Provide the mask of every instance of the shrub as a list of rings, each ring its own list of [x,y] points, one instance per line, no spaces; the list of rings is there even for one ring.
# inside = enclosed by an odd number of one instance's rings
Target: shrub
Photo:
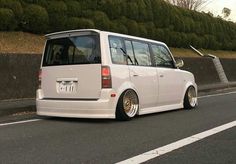
[[[127,20],[126,25],[126,26],[128,30],[128,32],[130,35],[139,36],[139,27],[137,22],[133,20]]]
[[[93,21],[89,19],[83,18],[74,17],[70,17],[67,21],[66,24],[66,28],[67,30],[78,29],[94,28],[95,27]]]
[[[147,35],[148,33],[146,28],[144,24],[140,24],[138,25],[139,27],[139,36],[143,37],[147,37]]]
[[[24,12],[23,21],[23,26],[24,30],[36,33],[42,33],[47,31],[48,29],[49,20],[47,11],[46,10],[46,9],[40,6],[32,4],[32,5],[27,6]]]
[[[70,0],[72,1],[66,1],[67,9],[67,15],[71,17],[77,17],[81,16],[81,7],[79,2],[74,0]]]
[[[11,9],[1,8],[0,9],[0,30],[8,31],[13,30],[17,27],[17,25],[14,13],[13,12]]]
[[[97,28],[101,30],[109,30],[110,26],[109,23],[110,25],[110,21],[107,15],[103,12],[99,11],[95,11],[93,17],[94,22],[96,27]]]
[[[50,26],[52,31],[58,31],[63,30],[65,29],[65,25],[67,18],[67,8],[66,4],[62,1],[49,1],[49,6],[48,4],[47,9],[49,16],[49,20]]]
[[[23,13],[23,9],[21,3],[17,0],[0,0],[0,9],[1,7],[4,8],[8,8],[12,10],[16,18],[16,19],[20,21],[20,17],[21,18]]]
[[[121,21],[120,23],[119,20],[115,20],[117,21],[110,22],[110,31],[119,33],[124,34],[128,34],[128,30],[127,30],[126,26],[123,25]]]

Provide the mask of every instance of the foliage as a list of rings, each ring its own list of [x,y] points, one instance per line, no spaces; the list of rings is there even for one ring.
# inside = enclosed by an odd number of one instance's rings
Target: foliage
[[[41,33],[47,30],[49,23],[49,19],[48,14],[45,8],[41,7],[42,6],[32,4],[27,6],[24,12],[23,21],[23,25],[22,25],[24,30],[27,31],[35,33]]]
[[[0,30],[6,31],[9,30],[14,30],[16,27],[16,23],[15,16],[12,10],[11,9],[1,8],[0,9]]]
[[[0,8],[7,8],[12,10],[16,18],[20,21],[20,19],[23,13],[23,9],[21,4],[20,1],[16,0],[0,0]]]
[[[218,49],[231,50],[236,50],[236,24],[232,22],[228,22],[220,18],[214,18],[211,13],[202,13],[171,5],[163,0],[0,0],[0,30],[22,30],[37,33],[44,33],[65,30],[87,28],[94,28],[138,36],[152,39],[162,41],[173,47],[178,47],[187,48],[190,44],[198,48]],[[225,14],[229,14],[227,10]]]
[[[65,29],[65,25],[67,18],[67,7],[64,1],[49,1],[47,8],[48,14],[49,14],[50,30],[53,31],[58,31],[63,30]]]
[[[69,29],[91,29],[95,27],[94,22],[92,20],[84,18],[72,17],[68,18],[68,19],[66,23],[66,28]]]

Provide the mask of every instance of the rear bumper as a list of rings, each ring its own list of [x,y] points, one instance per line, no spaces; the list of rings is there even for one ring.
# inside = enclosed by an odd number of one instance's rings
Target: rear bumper
[[[49,116],[64,117],[85,118],[115,118],[116,102],[117,102],[116,98],[111,98],[110,94],[112,93],[112,90],[107,89],[109,90],[103,90],[101,94],[101,98],[97,100],[69,100],[45,99],[41,98],[42,91],[41,90],[37,90],[36,106],[37,110],[37,114],[43,116]]]

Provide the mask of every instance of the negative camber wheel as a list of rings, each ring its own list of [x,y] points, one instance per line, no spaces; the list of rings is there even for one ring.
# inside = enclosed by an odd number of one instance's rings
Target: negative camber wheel
[[[187,109],[191,109],[197,106],[197,94],[195,88],[192,86],[190,86],[187,90],[185,94],[184,101],[184,108]]]
[[[132,90],[129,89],[124,92],[119,99],[116,111],[116,118],[120,120],[129,120],[134,117],[137,113],[139,108],[139,103],[137,94]]]

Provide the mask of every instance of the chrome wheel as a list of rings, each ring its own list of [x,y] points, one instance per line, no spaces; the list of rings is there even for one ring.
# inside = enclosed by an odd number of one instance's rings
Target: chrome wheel
[[[124,95],[123,98],[123,108],[126,115],[131,118],[135,116],[138,110],[139,106],[138,102],[138,98],[136,94],[133,90],[127,90]]]
[[[195,107],[197,103],[197,97],[196,92],[194,87],[190,87],[188,91],[188,100],[191,107]]]
[[[190,86],[187,90],[185,94],[184,101],[184,103],[183,104],[185,109],[191,109],[196,107],[197,105],[197,96],[196,89],[192,86]]]

